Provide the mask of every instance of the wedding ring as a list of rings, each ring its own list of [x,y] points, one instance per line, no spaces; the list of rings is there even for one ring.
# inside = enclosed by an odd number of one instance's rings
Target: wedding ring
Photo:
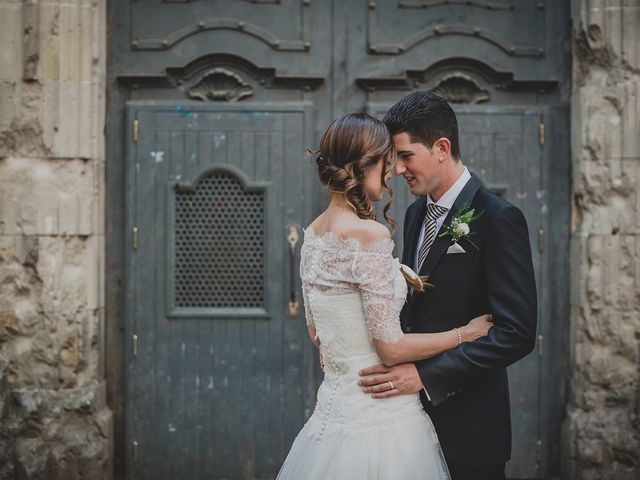
[[[388,381],[388,382],[390,386],[390,390],[393,390],[395,388],[392,382],[390,381]]]

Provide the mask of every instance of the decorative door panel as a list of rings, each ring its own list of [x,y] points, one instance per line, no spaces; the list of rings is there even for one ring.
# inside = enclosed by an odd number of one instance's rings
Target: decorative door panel
[[[521,0],[377,0],[370,0],[364,21],[354,18],[349,28],[362,28],[366,33],[364,45],[353,49],[351,62],[356,78],[384,80],[388,86],[395,81],[435,68],[441,63],[475,62],[499,74],[504,87],[508,87],[513,81],[558,82],[562,76],[567,74],[565,63],[566,50],[563,45],[568,28],[567,5],[560,2]]]
[[[456,1],[412,0],[383,1],[370,2],[367,33],[370,53],[387,54],[396,54],[405,52],[435,38],[443,38],[445,44],[448,37],[467,37],[468,41],[479,45],[488,43],[511,55],[525,57],[542,57],[544,53],[545,37],[545,15],[543,3],[526,0],[477,0],[473,1],[465,0]],[[404,28],[396,28],[399,22]]]
[[[237,0],[201,0],[188,2],[173,0],[145,0],[132,3],[132,24],[133,48],[140,50],[168,50],[181,41],[197,33],[221,30],[242,32],[269,46],[275,50],[286,51],[304,51],[310,49],[310,20],[309,3],[295,0],[267,0],[259,1]],[[282,15],[286,15],[286,21],[282,21]],[[191,3],[186,9],[184,3]]]
[[[272,107],[245,104],[240,108],[222,104],[215,107],[198,104],[167,105],[129,104],[129,118],[134,128],[130,142],[128,185],[129,199],[128,221],[135,243],[129,258],[128,293],[130,297],[128,335],[135,344],[128,358],[128,435],[136,441],[129,463],[133,478],[165,479],[184,478],[273,478],[300,427],[312,411],[315,401],[315,361],[310,349],[301,305],[290,315],[291,271],[297,276],[297,244],[291,257],[289,238],[291,226],[300,237],[310,204],[308,194],[312,172],[302,153],[311,135],[312,119],[309,105],[295,104]]]
[[[211,66],[211,60],[220,59],[222,64],[260,69],[262,80],[268,82],[273,78],[284,78],[285,83],[307,87],[324,78],[331,71],[331,32],[323,26],[331,23],[331,11],[329,3],[306,0],[196,0],[191,1],[153,0],[138,0],[116,6],[120,36],[116,39],[118,51],[125,52],[119,59],[119,80],[141,85],[152,81],[155,87],[167,86],[176,87],[175,73],[194,62],[203,62]]]

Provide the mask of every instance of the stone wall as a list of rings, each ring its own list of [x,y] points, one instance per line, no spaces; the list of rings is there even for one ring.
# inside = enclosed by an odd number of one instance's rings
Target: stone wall
[[[99,479],[112,477],[112,417],[105,403],[103,355],[104,156],[105,51],[106,10],[104,1],[0,0],[0,379],[0,479]]]
[[[573,0],[573,23],[572,150],[573,184],[572,267],[570,397],[564,431],[566,450],[563,455],[565,477],[579,479],[635,479],[640,478],[640,154],[640,3],[636,0]]]

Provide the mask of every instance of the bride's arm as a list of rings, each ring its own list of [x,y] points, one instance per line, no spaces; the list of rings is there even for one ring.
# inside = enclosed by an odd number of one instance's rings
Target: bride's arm
[[[320,341],[318,337],[308,295],[308,286],[303,282],[302,288],[303,302],[305,312],[305,316],[308,330],[309,336],[313,344],[319,349]]]
[[[485,315],[473,319],[468,325],[458,328],[459,336],[455,329],[446,332],[417,334],[405,334],[401,331],[399,316],[403,303],[398,301],[395,284],[399,275],[399,263],[390,253],[391,248],[385,250],[382,244],[382,249],[368,248],[357,254],[354,260],[354,276],[361,292],[366,322],[377,353],[384,364],[389,366],[404,362],[421,360],[434,357],[446,351],[454,349],[462,342],[472,341],[487,334],[491,325],[489,316]],[[383,238],[390,239],[389,232],[384,227],[367,239],[370,243]]]
[[[374,344],[377,354],[386,366],[391,366],[402,363],[432,358],[444,352],[455,348],[462,342],[471,342],[487,334],[492,325],[491,320],[491,315],[483,315],[473,319],[465,326],[439,333],[420,333],[404,334],[395,342],[390,342],[374,339]]]
[[[318,348],[320,347],[320,341],[317,335],[316,329],[314,325],[308,325],[308,332],[312,343]],[[431,358],[429,357],[423,357],[426,358]]]

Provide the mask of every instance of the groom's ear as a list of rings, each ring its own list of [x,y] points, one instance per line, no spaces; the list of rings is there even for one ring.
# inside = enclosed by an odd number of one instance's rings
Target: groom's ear
[[[437,154],[447,158],[451,153],[451,142],[448,138],[444,137],[440,137],[433,143],[433,148]]]

